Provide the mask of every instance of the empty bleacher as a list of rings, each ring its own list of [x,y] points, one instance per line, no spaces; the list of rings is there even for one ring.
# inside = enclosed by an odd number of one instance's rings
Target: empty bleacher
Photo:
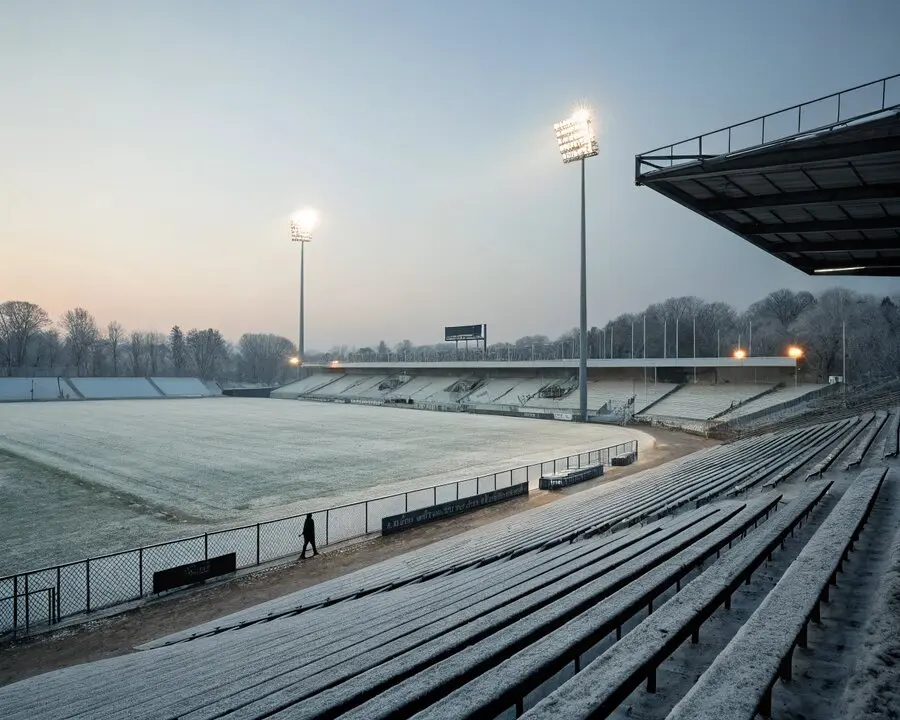
[[[750,384],[714,384],[692,383],[684,386],[663,399],[648,411],[652,416],[659,416],[700,420],[706,420],[726,412],[765,393],[769,393],[774,389],[774,385]]]
[[[153,377],[149,379],[155,387],[166,397],[175,397],[188,398],[207,397],[213,394],[210,390],[203,382],[196,378],[180,377]]]
[[[0,689],[0,716],[7,718],[250,718],[410,718],[441,720],[489,717],[566,718],[605,717],[645,684],[654,692],[658,670],[688,638],[696,642],[705,624],[740,591],[801,527],[800,554],[739,630],[692,688],[671,699],[662,715],[680,700],[671,717],[748,717],[766,702],[777,675],[786,676],[792,647],[806,642],[805,629],[850,550],[889,475],[870,463],[882,461],[879,439],[898,432],[892,416],[870,416],[867,421],[847,419],[747,439],[705,450],[610,485],[598,486],[348,574],[146,644],[137,653],[44,675]],[[808,468],[833,453],[825,479],[806,482]],[[856,476],[843,472],[846,458],[857,458],[866,468]]]
[[[67,396],[77,396],[73,388],[62,377],[49,377],[45,378],[0,378],[0,402],[35,401],[41,401],[67,399]]]

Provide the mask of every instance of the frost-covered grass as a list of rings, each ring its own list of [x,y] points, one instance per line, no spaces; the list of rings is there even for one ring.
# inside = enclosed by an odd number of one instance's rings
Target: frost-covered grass
[[[0,450],[11,454],[0,458],[0,545],[11,550],[0,556],[0,575],[185,535],[209,527],[254,522],[356,499],[378,496],[400,489],[460,479],[613,444],[648,435],[613,427],[360,406],[230,398],[169,401],[112,401],[0,405]]]

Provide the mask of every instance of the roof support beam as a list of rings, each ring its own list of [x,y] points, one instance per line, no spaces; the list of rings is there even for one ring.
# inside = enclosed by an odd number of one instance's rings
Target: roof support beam
[[[900,197],[900,184],[880,184],[869,186],[795,192],[776,193],[752,197],[719,198],[708,200],[696,200],[694,204],[697,212],[708,213],[754,209],[762,209],[842,203],[877,202],[892,200]]]
[[[826,221],[810,221],[787,223],[748,224],[740,226],[742,234],[751,235],[797,234],[827,232],[867,231],[876,230],[888,230],[900,228],[900,217],[885,217],[881,218],[853,219]],[[889,240],[880,241],[885,246],[892,247],[896,244],[896,240]]]
[[[779,256],[800,253],[841,253],[864,252],[881,252],[897,249],[898,240],[889,238],[882,240],[834,240],[793,242],[772,244],[769,251],[774,255]]]

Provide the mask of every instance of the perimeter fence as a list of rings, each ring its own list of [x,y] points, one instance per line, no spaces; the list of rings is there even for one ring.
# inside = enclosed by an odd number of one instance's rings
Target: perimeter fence
[[[27,634],[35,628],[45,628],[63,619],[85,614],[139,600],[153,594],[153,574],[159,571],[234,552],[238,570],[262,565],[299,554],[302,547],[302,528],[307,512],[288,517],[205,533],[194,536],[21,573],[0,578],[0,634]],[[328,546],[381,531],[383,518],[527,482],[530,489],[536,489],[541,475],[598,463],[609,465],[611,457],[630,452],[638,453],[638,440],[632,440],[625,443],[476,477],[313,511],[317,546]]]

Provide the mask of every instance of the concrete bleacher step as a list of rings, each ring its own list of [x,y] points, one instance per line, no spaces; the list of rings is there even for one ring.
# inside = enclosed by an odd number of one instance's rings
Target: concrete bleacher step
[[[742,400],[732,407],[722,411],[710,417],[709,420],[714,420],[735,411],[744,406],[761,398],[776,392],[783,387],[783,383],[778,384],[765,388],[762,392]]]
[[[317,693],[292,709],[291,715],[298,720],[342,714],[440,661],[482,642],[494,644],[497,634],[506,631],[515,634],[514,625],[528,620],[544,611],[552,617],[550,628],[563,623],[635,580],[648,570],[659,565],[715,530],[742,510],[742,505],[713,514],[665,538],[654,539],[649,547],[629,549],[628,553],[612,556],[617,559],[603,568],[590,567],[568,576],[559,585],[544,587],[540,593],[500,607],[496,610],[452,631],[442,633],[426,643],[418,643],[410,652],[396,658],[388,665],[378,664],[323,692]],[[352,715],[359,718],[376,717],[368,707]],[[389,698],[385,711],[388,717],[398,717]],[[541,627],[532,627],[533,634],[541,635]],[[295,696],[296,686],[288,691]]]
[[[725,547],[735,541],[777,505],[777,498],[758,501],[743,508],[713,532],[652,568],[631,567],[636,560],[609,574],[607,581],[610,587],[621,587],[600,603],[577,604],[574,592],[567,606],[549,606],[477,644],[473,645],[394,686],[346,715],[346,719],[406,718],[418,711],[417,720],[458,719],[494,716],[517,701],[610,632],[621,628],[622,623]],[[587,585],[579,593],[587,596],[599,589]],[[635,570],[644,570],[638,578],[629,579]]]
[[[575,720],[607,716],[646,679],[651,692],[655,691],[656,669],[688,638],[698,642],[702,624],[721,606],[729,607],[731,595],[763,564],[794,529],[814,508],[831,486],[830,482],[809,488],[737,544],[735,548],[720,558],[601,655],[524,715],[531,720],[543,720],[562,717]]]
[[[862,435],[854,447],[845,464],[845,470],[848,470],[859,465],[863,460],[866,454],[869,450],[876,437],[887,420],[888,414],[884,411],[876,411],[873,420],[865,434]]]
[[[887,468],[874,468],[860,473],[778,582],[735,636],[667,717],[667,720],[720,720],[725,717],[737,720],[752,720],[758,714],[771,715],[771,692],[778,676],[790,680],[792,655],[796,646],[806,647],[806,627],[811,620],[818,620],[819,604],[827,599],[827,589],[846,560],[874,504],[887,472]]]
[[[821,461],[807,474],[806,481],[814,477],[819,477],[830,468],[835,461],[846,449],[863,431],[874,418],[874,413],[869,413],[861,417],[854,418],[854,423],[841,442]]]
[[[883,458],[896,457],[900,454],[900,407],[897,407],[892,410],[891,419],[888,427],[883,454]]]

